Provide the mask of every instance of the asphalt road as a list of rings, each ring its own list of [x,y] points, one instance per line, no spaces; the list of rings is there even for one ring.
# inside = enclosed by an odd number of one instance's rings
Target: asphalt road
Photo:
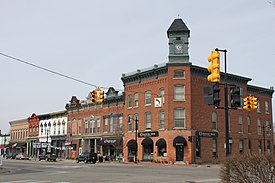
[[[182,165],[163,165],[143,163],[138,164],[110,163],[87,164],[81,163],[78,164],[73,161],[68,160],[55,162],[51,162],[26,160],[3,160],[2,172],[0,169],[0,183],[7,183],[77,183],[81,182],[112,183],[168,183],[193,183],[197,182],[208,183],[214,183],[221,182],[219,178],[220,166],[215,165],[213,166],[208,166],[204,165],[200,166],[190,165],[186,166]]]

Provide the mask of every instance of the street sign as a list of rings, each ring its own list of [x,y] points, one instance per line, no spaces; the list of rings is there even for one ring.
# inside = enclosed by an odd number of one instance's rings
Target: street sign
[[[218,137],[218,132],[214,132],[210,131],[209,132],[205,131],[197,131],[196,134],[198,137]]]

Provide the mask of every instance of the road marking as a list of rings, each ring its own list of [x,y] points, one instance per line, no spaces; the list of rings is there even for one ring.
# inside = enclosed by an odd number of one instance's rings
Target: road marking
[[[60,181],[62,182],[57,181],[59,182],[46,181],[42,181],[30,180],[18,180],[20,181],[15,181],[1,182],[0,183],[70,183],[72,182]]]

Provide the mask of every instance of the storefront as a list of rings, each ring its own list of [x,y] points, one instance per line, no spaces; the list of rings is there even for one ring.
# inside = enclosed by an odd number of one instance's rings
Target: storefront
[[[102,149],[102,153],[101,155],[106,159],[104,160],[120,161],[122,157],[122,148],[123,146],[122,141],[122,137],[110,137],[108,138],[102,138],[102,140],[98,141],[98,145],[100,145]]]

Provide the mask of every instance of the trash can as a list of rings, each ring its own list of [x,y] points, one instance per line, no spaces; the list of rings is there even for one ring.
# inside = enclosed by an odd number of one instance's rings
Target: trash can
[[[99,156],[99,162],[102,163],[103,161],[103,156]]]

